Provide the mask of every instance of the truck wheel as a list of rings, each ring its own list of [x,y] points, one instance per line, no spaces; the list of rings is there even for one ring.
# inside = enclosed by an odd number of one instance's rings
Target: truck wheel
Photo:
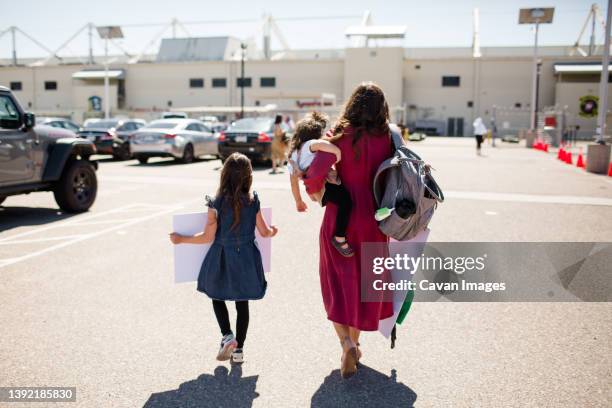
[[[93,166],[90,162],[82,160],[77,160],[68,165],[54,189],[54,196],[57,203],[61,209],[67,212],[80,212],[87,211],[91,206],[95,200],[97,192],[97,180],[95,170]]]
[[[183,163],[186,164],[190,163],[194,161],[194,152],[193,147],[191,144],[187,144],[184,149],[183,157],[179,160]]]
[[[147,163],[149,158],[146,156],[136,156],[136,158],[140,164],[145,164]]]

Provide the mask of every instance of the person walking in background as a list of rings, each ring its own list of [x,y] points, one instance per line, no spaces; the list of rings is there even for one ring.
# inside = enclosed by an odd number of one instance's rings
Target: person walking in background
[[[388,237],[382,233],[374,216],[376,205],[372,191],[373,179],[380,164],[391,156],[392,152],[389,124],[389,110],[383,91],[375,84],[368,82],[358,86],[351,95],[339,119],[328,134],[328,139],[340,149],[342,160],[336,164],[338,175],[350,196],[352,204],[346,235],[355,253],[353,257],[346,257],[339,253],[329,238],[334,235],[339,208],[331,201],[326,205],[319,238],[320,256],[319,272],[323,301],[328,319],[332,322],[342,348],[341,371],[342,378],[347,378],[355,374],[362,353],[358,346],[361,331],[377,331],[380,321],[393,315],[392,302],[385,300],[382,292],[367,301],[362,301],[361,277],[363,272],[361,261],[362,243],[388,243]],[[307,189],[323,188],[329,169],[335,161],[335,156],[320,152],[315,155],[304,180]],[[373,256],[387,257],[389,253],[382,244]],[[380,279],[386,281],[391,278],[383,274]]]
[[[285,138],[285,132],[282,126],[282,115],[276,115],[274,124],[273,133],[273,139],[271,147],[272,152],[272,174],[278,173],[277,167],[282,168],[286,160],[286,156],[287,144]]]
[[[172,244],[212,244],[203,261],[198,279],[197,290],[206,294],[212,299],[213,308],[222,336],[220,348],[217,355],[217,360],[222,361],[230,359],[235,363],[244,362],[243,347],[249,323],[249,300],[263,299],[267,287],[261,255],[255,239],[255,228],[262,237],[274,237],[278,231],[275,226],[268,226],[260,210],[259,198],[255,192],[251,193],[252,177],[252,169],[250,159],[239,153],[233,153],[227,158],[222,169],[219,189],[214,199],[207,197],[209,210],[207,223],[203,233],[193,236],[183,236],[175,233],[169,234]],[[235,301],[237,313],[235,337],[231,329],[226,300]]]
[[[483,122],[482,117],[478,117],[474,120],[473,125],[476,142],[477,155],[481,155],[481,146],[483,142],[484,135],[487,133],[487,129]]]
[[[295,125],[291,116],[287,115],[285,119],[285,125],[286,125],[289,132],[293,132],[295,129]]]

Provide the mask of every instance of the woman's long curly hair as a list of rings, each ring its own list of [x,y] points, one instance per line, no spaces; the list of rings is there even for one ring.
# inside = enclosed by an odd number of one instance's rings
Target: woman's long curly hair
[[[218,198],[223,200],[229,204],[233,211],[233,221],[231,229],[234,229],[238,224],[240,220],[240,213],[243,206],[252,200],[250,192],[252,184],[252,168],[250,160],[244,155],[234,152],[227,158],[221,171],[220,184],[217,194]]]
[[[332,136],[328,139],[333,142],[341,138],[345,129],[350,126],[355,131],[352,142],[355,158],[359,159],[360,153],[357,147],[357,143],[364,133],[375,135],[390,135],[389,122],[389,109],[385,98],[384,93],[380,87],[372,82],[363,82],[353,92],[346,104],[340,117],[332,129]]]

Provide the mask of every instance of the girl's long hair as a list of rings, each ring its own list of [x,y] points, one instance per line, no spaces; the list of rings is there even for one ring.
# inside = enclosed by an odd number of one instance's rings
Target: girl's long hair
[[[332,129],[332,135],[329,140],[333,142],[341,138],[345,129],[350,126],[354,129],[354,134],[352,142],[355,158],[359,159],[360,153],[357,147],[357,143],[364,133],[380,135],[390,135],[389,122],[389,109],[385,98],[384,93],[380,87],[372,82],[363,82],[353,92],[346,104],[342,113],[337,122]]]
[[[323,132],[327,126],[328,120],[327,116],[320,112],[314,111],[309,113],[296,124],[295,132],[291,144],[291,153],[300,149],[305,142],[314,139],[319,139],[323,136]]]
[[[244,155],[234,152],[227,158],[221,171],[220,183],[217,195],[218,198],[223,200],[229,204],[233,211],[233,222],[230,229],[234,229],[238,224],[240,220],[240,213],[244,204],[250,202],[252,198],[250,194],[250,190],[252,185],[252,168],[250,160]]]

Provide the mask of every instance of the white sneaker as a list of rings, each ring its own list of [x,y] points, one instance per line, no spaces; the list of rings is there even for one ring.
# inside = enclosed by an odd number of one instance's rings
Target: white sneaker
[[[242,348],[237,348],[233,351],[232,356],[232,362],[235,363],[239,364],[244,362],[244,354]]]
[[[220,348],[216,358],[220,361],[224,361],[229,360],[232,353],[237,346],[237,342],[234,337],[234,335],[230,333],[222,338]]]

